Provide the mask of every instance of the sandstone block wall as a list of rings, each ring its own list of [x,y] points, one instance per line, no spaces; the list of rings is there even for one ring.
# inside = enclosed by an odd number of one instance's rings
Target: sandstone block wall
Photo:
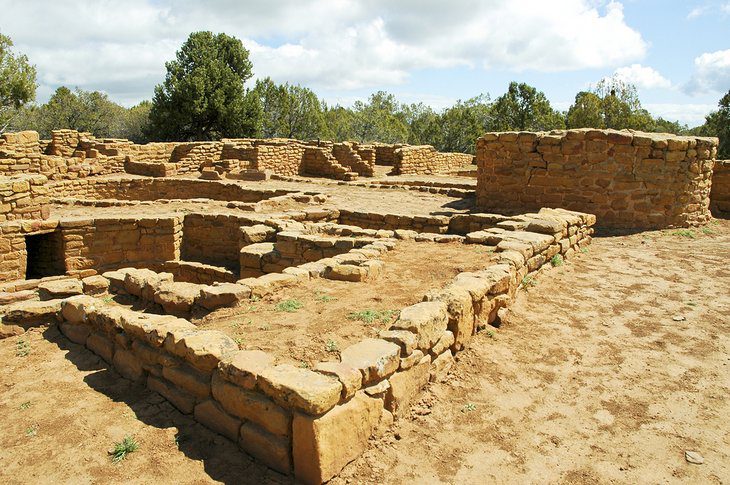
[[[237,273],[239,268],[240,234],[242,226],[253,225],[249,218],[229,215],[203,214],[187,214],[184,219],[183,230],[182,259],[186,261],[195,261],[211,265],[228,268]]]
[[[273,197],[289,194],[289,190],[273,189],[247,189],[235,183],[214,182],[202,180],[180,179],[145,179],[120,178],[116,179],[88,179],[68,181],[61,181],[48,184],[48,195],[52,197],[69,197],[81,199],[155,200],[162,199],[178,199],[201,198],[216,200],[244,202],[257,202]]]
[[[468,154],[454,153],[443,153],[439,152],[432,146],[427,145],[423,146],[406,146],[396,149],[394,153],[395,157],[393,168],[393,174],[431,174],[446,173],[471,164],[474,157]]]
[[[6,177],[0,175],[0,223],[10,220],[31,219],[48,219],[50,212],[50,207],[45,185],[47,178],[41,175],[22,175]]]
[[[182,222],[177,218],[155,218],[145,219],[123,218],[101,218],[90,220],[63,220],[58,225],[63,239],[65,262],[67,274],[85,276],[106,270],[112,270],[127,266],[144,267],[167,261],[180,259],[180,244],[182,233]]]
[[[545,133],[511,132],[486,134],[477,141],[477,162],[478,166],[477,205],[481,210],[517,213],[548,206],[595,213],[599,226],[610,228],[648,228],[677,227],[705,223],[709,217],[710,180],[717,148],[717,138],[683,137],[627,131],[581,129]]]
[[[710,197],[712,214],[716,217],[726,218],[730,217],[730,160],[718,161],[715,162],[712,179],[712,184]]]

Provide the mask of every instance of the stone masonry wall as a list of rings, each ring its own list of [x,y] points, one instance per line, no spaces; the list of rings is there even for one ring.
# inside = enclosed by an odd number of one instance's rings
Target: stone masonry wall
[[[651,134],[627,131],[582,129],[544,133],[512,132],[486,134],[477,141],[478,182],[477,187],[477,205],[480,210],[517,213],[548,206],[588,212],[596,214],[599,226],[610,228],[649,228],[678,227],[704,223],[709,217],[710,179],[717,148],[717,138],[680,137],[666,134]]]
[[[715,161],[712,179],[712,185],[710,197],[712,214],[716,217],[726,218],[730,218],[730,160]]]
[[[50,206],[46,194],[47,190],[44,185],[47,181],[47,177],[40,175],[20,175],[9,177],[0,176],[0,223],[10,220],[31,219],[48,219],[50,212]]]
[[[71,197],[81,199],[155,200],[162,199],[172,199],[205,198],[215,200],[246,202],[258,202],[265,199],[290,193],[290,191],[273,189],[247,189],[235,183],[215,182],[202,180],[178,179],[121,178],[123,179],[88,179],[56,182],[47,185],[49,197]]]
[[[427,145],[422,146],[405,146],[395,150],[395,157],[393,173],[402,175],[409,174],[431,174],[446,173],[451,171],[471,164],[474,157],[468,154],[454,153],[444,153],[438,152],[434,147]]]

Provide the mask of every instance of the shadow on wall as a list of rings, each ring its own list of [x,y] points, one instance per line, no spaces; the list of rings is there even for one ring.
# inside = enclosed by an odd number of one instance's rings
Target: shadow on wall
[[[66,358],[82,371],[95,371],[84,378],[85,383],[94,390],[103,394],[116,402],[124,402],[134,413],[136,418],[145,424],[162,429],[173,427],[177,428],[176,440],[178,448],[187,458],[203,462],[205,471],[213,480],[228,484],[255,483],[291,483],[288,477],[279,474],[259,463],[241,451],[236,444],[196,423],[192,417],[182,414],[161,396],[140,384],[136,384],[122,377],[99,357],[84,347],[71,342],[60,333],[57,325],[51,325],[44,333],[45,338],[66,352]]]

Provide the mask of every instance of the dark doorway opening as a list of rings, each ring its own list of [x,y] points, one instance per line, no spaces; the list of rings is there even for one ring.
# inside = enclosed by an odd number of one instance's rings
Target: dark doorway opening
[[[43,234],[31,235],[25,236],[27,258],[26,271],[26,279],[35,279],[50,276],[64,275],[66,271],[64,258],[63,243],[63,239],[60,232],[53,232]]]

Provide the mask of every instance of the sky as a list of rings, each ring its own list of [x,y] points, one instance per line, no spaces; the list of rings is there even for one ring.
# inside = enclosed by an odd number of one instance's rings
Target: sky
[[[154,86],[165,80],[165,66],[192,31],[207,30],[238,37],[250,52],[255,78],[270,77],[279,82],[298,83],[310,88],[328,103],[348,106],[381,89],[395,94],[401,102],[423,102],[439,110],[456,102],[484,93],[494,99],[505,92],[510,81],[527,82],[545,93],[555,108],[566,110],[579,92],[614,74],[637,86],[642,104],[654,115],[696,126],[730,88],[730,0],[268,0],[264,1],[208,0],[0,0],[0,33],[11,36],[17,52],[25,53],[38,70],[37,102],[45,102],[59,85],[102,91],[126,107],[152,97]]]

